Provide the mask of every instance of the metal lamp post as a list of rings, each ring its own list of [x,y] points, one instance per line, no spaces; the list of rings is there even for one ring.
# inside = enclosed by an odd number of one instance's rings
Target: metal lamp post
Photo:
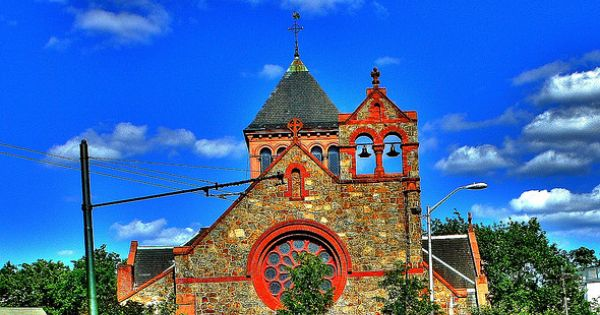
[[[459,191],[467,189],[470,190],[479,190],[487,188],[489,186],[485,183],[475,183],[473,184],[467,185],[456,188],[447,195],[433,206],[427,206],[427,220],[428,242],[428,265],[429,283],[430,301],[434,303],[434,286],[433,277],[432,246],[431,223],[431,213],[454,194]]]

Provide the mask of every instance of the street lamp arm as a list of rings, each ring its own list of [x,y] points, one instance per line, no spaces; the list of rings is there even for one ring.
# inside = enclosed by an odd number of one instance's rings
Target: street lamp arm
[[[461,190],[466,189],[466,186],[463,186],[456,188],[447,195],[442,199],[434,205],[430,207],[428,207],[428,211],[427,215],[430,215],[431,213],[432,212],[442,204],[454,194],[457,192]]]

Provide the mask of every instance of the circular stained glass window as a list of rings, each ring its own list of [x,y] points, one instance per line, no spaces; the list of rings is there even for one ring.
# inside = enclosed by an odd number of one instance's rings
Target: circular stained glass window
[[[268,252],[262,266],[264,276],[263,280],[270,294],[276,299],[280,299],[283,293],[293,285],[290,275],[290,270],[298,265],[297,257],[299,253],[308,252],[319,257],[323,263],[327,264],[327,273],[321,285],[321,290],[327,290],[332,288],[332,283],[335,283],[335,279],[338,267],[327,247],[312,239],[302,239],[298,238],[287,239],[273,246]]]

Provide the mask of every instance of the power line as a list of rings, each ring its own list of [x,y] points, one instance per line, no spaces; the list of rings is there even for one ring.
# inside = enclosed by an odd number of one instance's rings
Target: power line
[[[198,182],[205,183],[217,183],[217,182],[209,180],[201,179],[193,177],[162,171],[151,169],[133,165],[129,165],[125,163],[117,162],[102,162],[102,163],[118,165],[123,165],[124,167],[137,169],[148,172],[179,178]],[[99,162],[93,162],[92,165],[98,165]]]
[[[73,158],[60,155],[54,154],[49,153],[33,149],[19,146],[0,142],[0,146],[2,146],[10,148],[33,153],[44,155],[50,157],[67,160],[74,161],[78,161],[78,158]]]
[[[188,164],[182,163],[177,163],[161,162],[140,160],[130,159],[116,159],[95,157],[91,156],[90,158],[91,160],[108,161],[112,161],[126,163],[137,163],[158,165],[167,166],[179,167],[192,168],[206,169],[217,170],[231,171],[248,172],[248,169],[232,168],[221,167],[207,166]]]
[[[108,173],[93,171],[89,172],[96,175],[108,177],[125,181],[133,182],[146,185],[163,188],[171,190],[181,190],[181,188],[160,184],[150,182],[141,180],[124,177]],[[0,155],[26,160],[38,163],[43,164],[59,167],[72,170],[80,171],[79,168],[64,164],[56,162],[46,161],[48,160],[37,159],[21,155],[0,151]]]

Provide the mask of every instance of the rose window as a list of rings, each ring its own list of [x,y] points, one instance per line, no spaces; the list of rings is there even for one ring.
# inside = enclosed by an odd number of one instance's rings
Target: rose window
[[[351,265],[348,252],[338,235],[327,227],[314,221],[306,220],[294,220],[280,223],[270,228],[259,237],[253,247],[248,258],[248,273],[252,280],[253,285],[258,296],[268,307],[274,310],[281,308],[281,299],[287,290],[293,286],[291,279],[290,271],[299,265],[298,256],[302,253],[309,253],[320,258],[327,268],[326,273],[321,283],[321,290],[333,289],[333,297],[335,302],[341,296],[344,290]]]
[[[318,256],[327,267],[327,272],[321,285],[321,289],[325,291],[333,287],[336,279],[337,269],[336,264],[331,253],[325,247],[315,240],[301,239],[295,238],[286,240],[270,249],[267,254],[262,266],[264,283],[266,287],[271,295],[276,298],[280,299],[285,290],[291,287],[292,283],[289,271],[298,265],[297,258],[299,253],[306,252]]]

